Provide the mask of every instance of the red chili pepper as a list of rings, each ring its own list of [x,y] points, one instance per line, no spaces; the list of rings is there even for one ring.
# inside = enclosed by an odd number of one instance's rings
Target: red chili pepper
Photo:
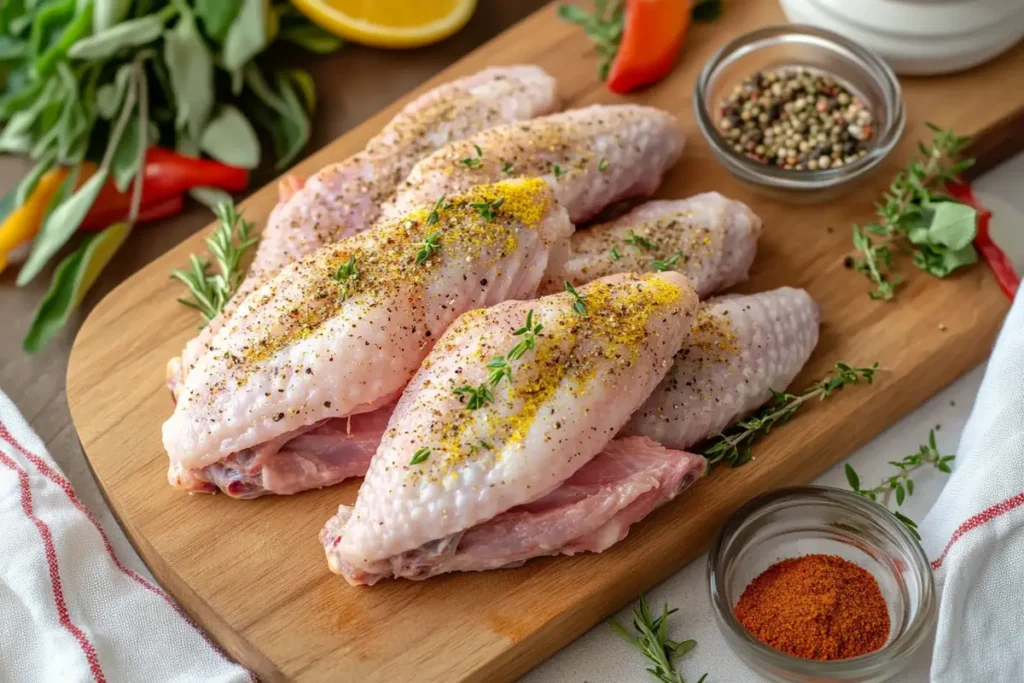
[[[135,223],[145,223],[171,216],[180,213],[184,207],[184,194],[178,194],[165,199],[161,199],[149,205],[142,204]],[[96,214],[93,218],[98,225],[108,226],[114,223],[128,220],[128,212],[117,210]],[[83,229],[90,231],[101,229],[88,227]]]
[[[610,71],[606,84],[612,92],[623,94],[642,86],[651,84],[664,78],[672,69],[691,18],[690,3],[682,0],[627,0],[624,30],[619,49]]]
[[[983,206],[974,194],[970,183],[948,183],[947,189],[954,198],[975,208],[979,212],[977,231],[974,244],[992,270],[1001,289],[1008,298],[1013,300],[1018,290],[1020,283],[1020,277],[1016,272],[1012,263],[1007,255],[991,237],[989,227],[990,220],[992,213]]]
[[[194,187],[209,186],[231,192],[244,190],[248,183],[248,169],[226,165],[212,160],[187,157],[159,147],[151,147],[146,152],[140,213],[146,209],[173,198]],[[126,218],[131,206],[132,187],[121,193],[111,179],[105,184],[80,227],[86,231],[103,229],[111,223]],[[114,215],[113,221],[108,219]]]

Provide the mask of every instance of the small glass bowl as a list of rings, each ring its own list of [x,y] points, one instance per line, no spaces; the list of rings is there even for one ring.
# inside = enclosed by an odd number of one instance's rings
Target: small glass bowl
[[[732,174],[753,187],[788,201],[808,202],[825,200],[846,190],[848,185],[863,178],[889,154],[899,139],[905,126],[905,111],[899,83],[893,71],[876,53],[833,32],[810,26],[790,24],[761,28],[736,38],[723,47],[705,64],[695,86],[694,105],[697,122],[718,159]],[[786,68],[800,68],[829,74],[843,82],[872,112],[874,131],[866,155],[840,168],[795,171],[760,163],[736,152],[718,132],[719,106],[733,88],[755,72]]]
[[[851,492],[828,487],[809,486],[778,489],[756,497],[733,514],[719,534],[709,554],[708,571],[709,590],[717,624],[731,648],[752,670],[771,680],[781,682],[839,681],[865,683],[885,680],[902,670],[921,646],[928,641],[936,621],[936,595],[931,568],[923,550],[904,525],[885,508]],[[876,579],[889,608],[890,634],[886,645],[872,653],[844,660],[822,661],[794,657],[767,646],[751,636],[735,618],[733,610],[745,588],[768,567],[781,560],[810,554],[838,555],[868,570]]]

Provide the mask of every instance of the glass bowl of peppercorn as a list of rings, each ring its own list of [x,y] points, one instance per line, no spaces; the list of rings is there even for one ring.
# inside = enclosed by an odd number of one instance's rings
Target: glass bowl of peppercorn
[[[852,492],[829,487],[808,486],[779,489],[754,498],[732,515],[718,536],[709,555],[708,574],[710,596],[717,624],[729,645],[751,669],[772,681],[788,682],[835,681],[865,683],[887,680],[905,667],[929,639],[935,627],[937,599],[930,564],[910,529],[883,507]]]
[[[831,31],[803,25],[782,25],[758,29],[729,42],[706,63],[696,83],[694,104],[697,121],[717,158],[734,175],[754,187],[791,201],[821,201],[837,195],[878,166],[899,140],[905,125],[905,112],[898,78],[879,56],[870,50]]]

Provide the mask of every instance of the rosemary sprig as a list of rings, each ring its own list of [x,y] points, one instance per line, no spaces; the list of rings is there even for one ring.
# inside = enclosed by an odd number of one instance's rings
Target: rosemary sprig
[[[636,247],[641,252],[654,250],[657,249],[657,245],[651,242],[642,236],[637,234],[632,228],[628,232],[627,236],[624,240],[625,244]]]
[[[478,386],[474,387],[467,385],[460,386],[453,390],[453,394],[461,396],[464,395],[469,397],[466,403],[466,409],[470,411],[480,409],[489,403],[493,402],[493,395],[487,383],[483,383]]]
[[[505,199],[506,198],[502,197],[494,200],[483,202],[475,202],[470,205],[473,208],[477,209],[481,216],[488,221],[494,221],[495,213],[503,204]]]
[[[847,385],[859,384],[862,379],[871,384],[878,365],[877,361],[870,367],[855,368],[838,361],[827,376],[812,384],[799,394],[772,391],[773,399],[756,413],[706,440],[698,450],[707,458],[709,466],[726,460],[735,467],[745,464],[752,459],[752,444],[775,427],[786,423],[804,403],[813,399],[824,400]]]
[[[873,299],[892,300],[903,279],[892,273],[893,252],[911,252],[914,265],[941,279],[955,269],[976,262],[977,254],[972,244],[977,228],[977,212],[971,206],[951,200],[944,187],[973,164],[973,159],[960,158],[968,139],[928,122],[933,134],[930,148],[919,142],[921,158],[912,162],[908,168],[899,172],[877,206],[877,221],[853,229],[853,244],[859,255],[847,259],[847,265],[864,274],[874,283],[875,289],[868,293]]]
[[[670,257],[670,258],[662,260],[656,260],[651,263],[651,266],[657,271],[662,272],[674,269],[681,261],[684,265],[688,259],[681,252],[677,252]]]
[[[857,494],[888,507],[890,501],[894,496],[897,507],[902,506],[906,498],[914,494],[914,481],[910,475],[923,467],[931,466],[944,473],[951,473],[950,463],[955,459],[955,455],[942,455],[938,449],[934,429],[929,432],[928,443],[920,445],[918,451],[906,456],[899,461],[888,461],[897,470],[895,474],[884,478],[874,488],[862,489],[859,475],[848,462],[844,467],[846,478],[852,490]],[[897,517],[919,541],[921,538],[915,522],[898,511],[893,511]]]
[[[674,608],[670,610],[666,602],[660,615],[655,619],[645,598],[641,594],[638,607],[633,610],[633,627],[637,635],[630,632],[615,619],[608,620],[610,627],[620,636],[641,652],[654,665],[646,670],[657,680],[663,683],[687,683],[680,672],[675,669],[674,661],[694,649],[698,643],[694,640],[674,641],[667,638],[667,618],[678,610]],[[708,674],[705,673],[696,683],[704,683]]]
[[[565,290],[572,296],[572,307],[574,312],[581,317],[588,317],[589,314],[585,304],[585,296],[580,294],[570,282],[566,281],[564,282]]]
[[[482,164],[482,151],[479,145],[474,144],[475,156],[467,157],[463,158],[459,163],[459,164],[471,169],[479,169]]]
[[[416,265],[423,265],[434,253],[440,249],[440,242],[441,232],[434,232],[428,236],[422,241],[417,244],[420,248],[415,260]]]
[[[237,212],[233,203],[226,202],[218,205],[215,211],[218,223],[213,232],[206,240],[210,252],[217,266],[218,272],[213,274],[208,272],[210,263],[193,254],[190,258],[190,270],[173,269],[170,276],[184,283],[189,290],[191,298],[178,298],[180,303],[198,310],[206,322],[212,320],[223,308],[240,285],[244,275],[240,266],[241,257],[258,243],[260,237],[250,234],[255,224],[246,220]]]
[[[358,271],[356,265],[356,260],[354,255],[350,255],[348,262],[341,264],[338,268],[330,277],[341,286],[341,300],[343,301],[348,298],[353,281],[358,278]]]
[[[435,225],[440,219],[440,211],[447,208],[444,195],[442,195],[436,202],[426,221],[426,226],[429,227]]]
[[[416,465],[426,461],[430,457],[431,451],[430,449],[424,447],[417,450],[410,461],[408,465]]]

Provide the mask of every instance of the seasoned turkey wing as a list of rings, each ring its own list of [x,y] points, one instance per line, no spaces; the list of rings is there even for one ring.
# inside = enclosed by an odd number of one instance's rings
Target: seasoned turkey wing
[[[447,326],[463,312],[503,301],[534,296],[552,255],[565,253],[573,227],[547,184],[538,178],[488,184],[419,210],[321,250],[284,269],[245,301],[228,326],[221,329],[214,341],[217,351],[205,354],[188,377],[174,413],[163,426],[163,442],[172,462],[171,483],[194,481],[182,475],[182,470],[199,470],[322,421],[373,411],[393,402]],[[314,485],[332,484],[318,477]]]
[[[555,80],[539,67],[527,65],[489,68],[470,76],[440,85],[411,102],[368,142],[364,150],[343,161],[329,165],[302,182],[291,176],[282,185],[282,200],[271,213],[247,277],[223,311],[186,345],[181,357],[170,360],[167,371],[168,386],[175,397],[186,375],[242,301],[279,270],[322,246],[367,229],[379,218],[381,204],[392,198],[396,188],[418,160],[449,143],[496,125],[527,119],[555,111],[559,107]]]
[[[614,451],[598,462],[599,472],[577,474],[601,452],[658,383],[691,326],[697,298],[687,281],[677,273],[616,275],[578,288],[578,297],[566,292],[531,301],[513,301],[462,315],[432,351],[400,399],[353,508],[341,508],[321,534],[331,568],[355,584],[370,584],[387,576],[421,579],[442,572],[514,565],[535,556],[602,549],[624,535],[629,524],[666,497],[651,491],[676,491],[704,467],[700,458],[668,452],[642,438],[624,446],[649,462],[609,473],[601,463],[618,457]],[[508,361],[508,372],[493,381],[498,355]],[[518,523],[502,522],[500,514],[519,515],[528,512]],[[651,451],[670,462],[663,470]],[[537,333],[526,343],[526,327]],[[573,492],[558,491],[567,481]],[[498,535],[485,532],[490,523]]]
[[[701,299],[745,280],[754,259],[762,222],[746,205],[712,191],[681,200],[657,200],[644,203],[615,220],[576,232],[571,239],[571,257],[563,264],[554,264],[541,293],[563,290],[565,280],[576,285],[614,273],[674,270],[686,275]]]
[[[739,418],[755,410],[771,398],[772,390],[784,391],[806,363],[818,341],[819,314],[817,306],[805,290],[785,287],[748,296],[728,296],[711,300],[702,305],[689,337],[675,358],[670,371],[625,427],[622,434],[645,436],[671,448],[687,448],[720,431]]]
[[[675,118],[665,111],[638,105],[596,105],[493,128],[450,144],[419,162],[399,188],[393,203],[385,209],[384,216],[394,216],[430,202],[439,196],[463,191],[476,184],[510,177],[539,176],[552,183],[558,200],[566,207],[573,223],[582,222],[616,201],[654,194],[665,172],[678,160],[683,148],[684,136]]]

